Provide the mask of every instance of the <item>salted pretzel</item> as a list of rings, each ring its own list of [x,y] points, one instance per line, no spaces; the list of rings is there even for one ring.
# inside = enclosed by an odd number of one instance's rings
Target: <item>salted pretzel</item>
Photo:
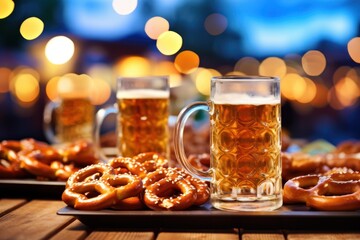
[[[189,155],[188,160],[191,165],[198,169],[203,171],[207,171],[210,167],[210,154],[206,153],[201,153],[203,154],[193,154]]]
[[[99,163],[88,166],[74,173],[67,181],[66,188],[62,195],[62,200],[68,205],[80,210],[98,210],[114,206],[118,206],[122,204],[124,200],[133,197],[137,197],[142,190],[142,183],[140,178],[136,176],[128,174],[114,174],[114,169],[108,165]]]
[[[17,178],[26,176],[26,172],[20,167],[20,161],[17,156],[16,152],[1,145],[0,146],[0,178]]]
[[[168,160],[161,155],[157,153],[153,152],[148,152],[144,153],[140,153],[132,158],[128,157],[120,157],[114,158],[109,161],[109,165],[113,167],[117,173],[124,173],[129,172],[142,178],[144,178],[147,174],[156,170],[159,168],[166,167],[168,166]]]
[[[317,210],[336,211],[356,210],[360,209],[360,172],[345,172],[335,173],[337,172],[328,175],[314,174],[296,177],[287,181],[284,186],[283,197],[285,203],[304,203],[308,206]]]
[[[146,168],[139,162],[135,161],[133,158],[125,157],[118,157],[110,160],[108,164],[112,167],[114,168],[116,173],[130,173],[134,175],[136,175],[142,178],[146,176],[147,172]]]
[[[158,153],[154,152],[144,152],[146,153],[141,153],[133,157],[133,159],[137,162],[141,163],[146,170],[147,172],[151,172],[161,167],[167,167],[168,165],[168,161],[165,157]]]
[[[143,180],[143,184],[145,188],[143,198],[145,205],[154,210],[182,210],[188,208],[193,205],[202,205],[208,200],[210,195],[208,187],[206,183],[200,180],[197,180],[182,170],[175,168],[161,168],[148,174]]]
[[[33,176],[40,180],[53,180],[66,181],[69,176],[81,167],[98,162],[93,145],[86,140],[79,140],[66,145],[59,149],[53,147],[44,142],[38,141],[32,138],[27,138],[19,141],[11,140],[5,140],[0,143],[1,149],[4,149],[0,167],[0,178],[18,178],[28,176]],[[11,152],[9,156],[8,152]],[[6,148],[6,153],[4,152]]]
[[[78,140],[76,141],[66,145],[58,150],[59,153],[62,157],[62,161],[66,163],[68,162],[72,162],[78,165],[79,166],[85,166],[97,163],[99,162],[99,160],[95,151],[95,149],[94,145],[90,142],[86,140]]]

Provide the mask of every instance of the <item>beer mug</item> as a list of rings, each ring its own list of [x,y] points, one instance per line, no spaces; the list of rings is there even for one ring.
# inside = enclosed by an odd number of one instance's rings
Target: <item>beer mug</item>
[[[96,115],[96,121],[95,142],[98,147],[100,157],[106,161],[107,157],[101,149],[100,134],[101,127],[105,118],[110,114],[116,114],[116,134],[117,138],[116,140],[117,154],[124,157],[132,157],[140,153],[149,152],[157,152],[168,158],[169,156],[169,132],[168,125],[170,97],[170,92],[169,88],[168,77],[164,76],[148,76],[146,77],[121,77],[117,79],[117,92],[116,94],[117,100],[116,104],[99,110]]]
[[[211,78],[211,94],[208,102],[196,102],[184,108],[179,114],[174,133],[174,146],[176,157],[185,170],[198,177],[211,183],[211,203],[217,209],[233,211],[268,211],[276,209],[282,206],[282,182],[281,175],[282,171],[281,158],[281,115],[280,82],[278,78],[271,77],[224,76]],[[184,149],[183,134],[185,123],[191,114],[199,110],[209,111],[210,119],[210,170],[204,171],[193,167],[189,162]]]
[[[55,144],[70,142],[82,139],[92,141],[93,139],[95,119],[95,108],[91,101],[92,83],[91,79],[87,75],[67,74],[60,78],[57,85],[58,100],[48,102],[45,107],[43,116],[44,130],[45,136],[50,143]]]

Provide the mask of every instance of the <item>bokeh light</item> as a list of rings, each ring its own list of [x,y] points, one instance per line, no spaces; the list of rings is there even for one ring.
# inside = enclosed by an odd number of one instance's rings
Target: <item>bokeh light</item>
[[[288,74],[286,74],[283,78],[280,83],[281,85],[281,92],[283,96],[290,100],[297,100],[301,98],[305,93],[306,89],[306,81],[300,75],[292,73]]]
[[[56,76],[52,78],[47,82],[45,90],[46,92],[47,97],[52,101],[55,101],[58,97],[58,93],[57,88],[58,82],[60,78],[59,76]]]
[[[174,63],[177,70],[182,73],[187,74],[188,74],[194,71],[198,68],[200,63],[200,59],[198,55],[194,52],[189,50],[187,50],[180,52],[176,57]]]
[[[169,22],[165,19],[161,17],[157,16],[155,17],[153,17],[148,20],[145,25],[145,31],[149,38],[156,40],[161,34],[168,31],[170,27]]]
[[[0,19],[3,19],[7,17],[13,12],[15,5],[13,1],[11,0],[1,0],[0,3]]]
[[[311,103],[314,107],[321,108],[325,107],[327,104],[328,103],[327,98],[329,90],[328,89],[324,84],[320,83],[315,83],[316,85],[316,94],[315,98],[311,101]]]
[[[250,57],[243,57],[236,62],[234,69],[234,71],[238,71],[245,74],[250,75],[258,75],[259,73],[259,67],[260,63],[259,62],[256,58]]]
[[[211,14],[205,18],[204,26],[207,32],[212,35],[218,35],[222,33],[226,30],[228,23],[227,19],[224,15],[216,13],[212,14]]]
[[[158,37],[156,44],[157,47],[160,52],[165,55],[172,55],[179,51],[182,46],[183,41],[181,36],[177,33],[173,31],[167,31],[163,33]]]
[[[10,85],[11,91],[12,93],[20,103],[31,103],[33,102],[39,97],[40,89],[39,83],[38,76],[30,73],[32,72],[27,70],[29,69],[25,69],[17,72],[11,80]]]
[[[344,77],[339,81],[335,84],[334,88],[337,98],[341,104],[345,107],[347,107],[353,105],[359,96],[360,92],[360,88],[359,87],[354,80],[348,77]]]
[[[347,46],[348,52],[353,61],[360,63],[360,37],[355,37],[348,42]]]
[[[306,74],[310,75],[311,76],[317,76],[321,74],[324,70],[326,66],[326,59],[324,55],[324,54],[319,51],[315,50],[311,50],[311,51],[306,52],[302,58],[302,66]]]
[[[287,71],[285,61],[277,57],[269,57],[262,61],[262,62],[259,67],[259,74],[263,76],[276,76],[280,78],[281,78],[285,75]]]
[[[47,58],[51,63],[56,64],[63,64],[69,61],[73,56],[75,51],[75,47],[74,43],[70,38],[63,36],[57,36],[49,40],[45,47],[45,54]]]
[[[133,12],[136,8],[138,4],[138,1],[136,0],[113,0],[112,4],[114,11],[120,15],[127,15]]]
[[[92,104],[97,105],[101,105],[105,103],[110,97],[111,93],[111,88],[109,84],[101,79],[92,78],[93,84],[93,89],[91,97],[91,100]]]
[[[117,76],[130,77],[136,77],[150,75],[151,71],[151,66],[150,61],[146,58],[138,56],[130,56],[124,58],[120,60],[114,65],[114,69]]]
[[[221,74],[217,71],[213,69],[210,69],[200,68],[194,73],[195,75],[194,80],[197,91],[203,95],[208,96],[210,95],[211,79],[216,76],[221,76]]]
[[[35,39],[41,35],[44,29],[44,24],[41,19],[40,19],[36,17],[30,17],[23,21],[20,27],[20,32],[24,39],[25,38],[27,40],[31,40]]]
[[[11,74],[12,72],[11,70],[7,68],[1,67],[0,70],[0,93],[5,93],[9,91],[10,81]]]
[[[314,100],[315,97],[317,92],[317,89],[315,84],[311,79],[307,78],[303,78],[306,84],[305,90],[304,90],[302,95],[297,98],[297,101],[304,104],[309,103]]]

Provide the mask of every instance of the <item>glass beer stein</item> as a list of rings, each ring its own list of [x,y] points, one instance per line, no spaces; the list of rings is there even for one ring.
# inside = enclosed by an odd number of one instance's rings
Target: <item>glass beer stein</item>
[[[280,82],[278,78],[269,77],[225,76],[223,77],[214,77],[211,81],[211,95],[208,102],[196,102],[184,108],[179,114],[175,128],[174,137],[174,144],[175,152],[178,162],[191,174],[211,183],[211,202],[214,207],[222,210],[237,211],[268,211],[276,209],[282,206],[281,151],[281,117]],[[191,114],[199,110],[209,111],[210,119],[210,170],[204,171],[194,168],[188,161],[184,148],[183,135],[185,123]]]
[[[44,123],[44,129],[45,135],[48,141],[53,144],[59,144],[84,139],[91,141],[93,140],[95,115],[95,108],[91,101],[92,83],[89,77],[85,75],[68,74],[59,79],[57,87],[58,100],[52,101],[46,104],[43,117]]]
[[[103,161],[107,159],[100,146],[100,130],[104,120],[109,114],[116,114],[117,118],[116,129],[117,143],[116,143],[118,155],[126,157],[132,157],[140,153],[149,152],[157,152],[168,158],[169,156],[169,132],[168,125],[170,97],[170,92],[169,88],[168,77],[164,76],[151,76],[147,77],[138,77],[134,78],[128,77],[120,77],[117,81],[117,104],[99,110],[96,115],[96,121],[95,142],[99,149],[99,153]]]

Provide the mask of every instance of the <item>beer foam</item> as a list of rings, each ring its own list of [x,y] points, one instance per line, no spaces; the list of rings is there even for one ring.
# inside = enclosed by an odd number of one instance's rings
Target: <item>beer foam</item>
[[[279,104],[280,102],[280,97],[278,98],[271,96],[262,97],[260,96],[250,96],[246,94],[232,93],[228,93],[230,94],[225,94],[217,95],[211,99],[216,104],[226,104],[239,105],[247,104],[254,105],[275,104]]]
[[[144,98],[150,99],[148,98],[152,99],[157,98],[157,99],[161,98],[168,98],[169,96],[169,92],[167,91],[162,90],[146,89],[129,89],[131,90],[122,91],[118,91],[117,94],[117,99],[146,99]]]

